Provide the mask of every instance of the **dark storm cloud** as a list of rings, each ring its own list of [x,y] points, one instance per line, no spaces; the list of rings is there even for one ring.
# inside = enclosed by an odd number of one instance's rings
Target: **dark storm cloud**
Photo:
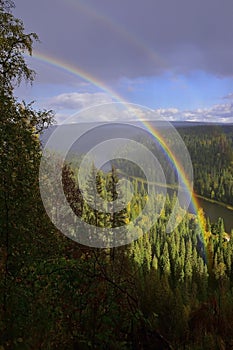
[[[26,0],[19,0],[14,14],[23,19],[27,30],[38,32],[42,43],[36,47],[44,53],[48,52],[56,57],[71,63],[101,79],[113,79],[124,76],[131,78],[142,76],[159,74],[170,69],[178,74],[200,69],[219,76],[233,76],[233,0],[198,0],[194,1],[180,0],[146,0],[142,1],[130,0],[119,1],[100,0],[96,1],[66,0],[42,0],[38,1]]]

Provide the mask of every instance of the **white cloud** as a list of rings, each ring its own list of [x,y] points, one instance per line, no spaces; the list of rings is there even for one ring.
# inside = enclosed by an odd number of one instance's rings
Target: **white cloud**
[[[48,103],[48,107],[53,109],[56,110],[62,111],[63,110],[78,110],[84,108],[91,107],[91,106],[100,104],[109,103],[113,101],[113,97],[112,99],[108,94],[100,92],[98,93],[83,93],[73,92],[71,93],[66,93],[60,94],[49,99]]]
[[[231,93],[227,94],[227,95],[222,98],[224,99],[233,99],[233,93]]]
[[[74,114],[74,110],[78,112],[83,109],[90,107],[103,105],[102,110],[96,114],[94,109],[90,108],[86,113],[77,113],[77,122],[96,121],[107,121],[116,122],[144,120],[156,120],[181,121],[214,122],[212,123],[221,122],[225,123],[229,122],[233,123],[233,103],[216,104],[208,108],[199,108],[192,110],[180,110],[177,108],[160,108],[152,111],[137,105],[127,105],[127,108],[120,108],[121,104],[113,103],[114,101],[110,95],[101,92],[97,93],[80,93],[74,92],[72,93],[66,93],[55,96],[49,100],[48,107],[57,111],[56,118],[59,123],[67,120],[70,115]]]
[[[193,110],[186,110],[184,111],[176,109],[176,108],[158,109],[155,111],[159,114],[165,119],[171,121],[180,121],[178,120],[186,121],[209,122],[214,122],[212,123],[221,122],[225,123],[229,122],[233,123],[233,104],[230,103],[226,104],[220,104],[214,105],[209,108],[200,108]]]
[[[182,120],[196,121],[213,122],[233,122],[233,104],[216,104],[209,108],[205,108],[201,109],[201,108],[191,111],[184,111],[182,114]]]

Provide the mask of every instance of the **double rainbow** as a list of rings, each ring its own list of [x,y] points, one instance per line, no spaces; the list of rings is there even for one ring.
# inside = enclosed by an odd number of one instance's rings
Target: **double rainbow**
[[[50,55],[37,52],[32,55],[36,60],[40,61],[62,70],[63,72],[69,73],[90,83],[99,89],[103,91],[109,95],[112,99],[123,104],[129,103],[121,96],[101,81],[97,79],[88,73],[69,63],[60,60]],[[178,173],[179,177],[184,185],[186,190],[188,191],[191,197],[191,204],[198,219],[198,211],[200,207],[198,201],[193,192],[193,188],[183,169],[176,156],[172,152],[166,144],[164,140],[157,130],[149,121],[141,120],[139,120],[146,130],[157,140],[171,162],[176,168]],[[206,229],[203,224],[201,219],[199,220],[199,224],[202,235],[204,240],[204,234]]]

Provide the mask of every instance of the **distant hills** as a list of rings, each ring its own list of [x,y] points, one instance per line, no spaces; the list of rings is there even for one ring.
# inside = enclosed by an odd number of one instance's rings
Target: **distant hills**
[[[77,134],[77,141],[72,145],[71,151],[74,152],[82,153],[86,152],[101,142],[118,137],[127,138],[137,140],[139,136],[148,135],[148,131],[143,122],[127,121],[129,122],[122,121],[124,122],[112,122],[106,123],[106,122],[69,124],[59,125],[54,125],[45,130],[41,136],[42,147],[44,146],[55,130],[59,127],[59,152],[63,150],[65,146],[65,139],[72,135],[73,138]],[[233,131],[233,124],[198,122],[178,121],[169,122],[177,129],[178,133],[180,128],[189,128],[202,127],[215,130],[220,128],[223,133],[228,133]],[[150,121],[151,126],[157,129],[169,128],[169,123],[163,121]]]

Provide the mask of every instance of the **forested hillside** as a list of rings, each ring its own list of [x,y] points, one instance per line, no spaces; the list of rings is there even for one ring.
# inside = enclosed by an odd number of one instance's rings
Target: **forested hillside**
[[[185,126],[177,124],[177,130],[181,136],[188,150],[192,161],[194,180],[194,192],[204,197],[228,204],[233,206],[233,125],[216,125],[204,124],[199,126],[193,125],[189,127],[187,122]],[[169,159],[160,151],[158,152],[157,144],[154,141],[154,137],[147,132],[138,135],[137,141],[139,141],[151,150],[155,154],[163,168],[168,185],[175,189],[178,184],[177,174],[176,169]],[[126,173],[138,178],[145,179],[142,170],[134,164],[129,162],[124,163],[122,159],[114,162],[121,170],[124,169]],[[172,139],[169,146],[173,149],[175,140]],[[160,132],[159,127],[157,132]]]
[[[233,205],[233,126],[209,126],[199,126],[188,128],[182,128],[178,129],[186,144],[191,157],[194,170],[194,188],[195,192],[206,197],[222,202]]]

